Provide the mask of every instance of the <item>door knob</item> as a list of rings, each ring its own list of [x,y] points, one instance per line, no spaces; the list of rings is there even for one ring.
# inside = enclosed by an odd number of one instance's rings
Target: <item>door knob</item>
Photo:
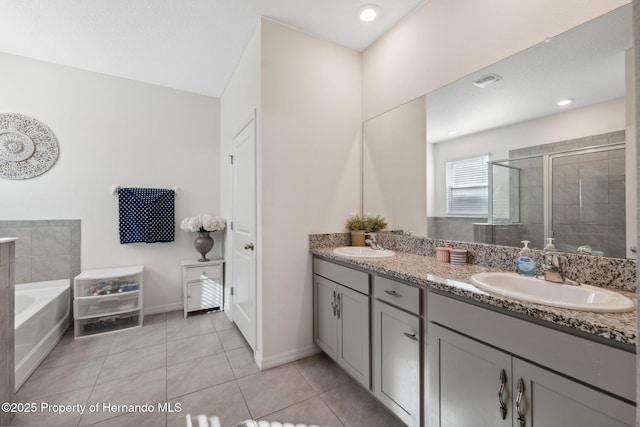
[[[254,244],[253,243],[249,243],[244,246],[245,251],[246,250],[252,250],[253,252],[254,248]]]

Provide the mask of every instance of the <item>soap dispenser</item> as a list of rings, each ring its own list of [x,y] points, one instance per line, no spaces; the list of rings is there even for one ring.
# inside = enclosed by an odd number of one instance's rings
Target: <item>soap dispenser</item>
[[[548,251],[546,252],[553,251],[557,251],[554,244],[553,245],[554,238],[547,238],[547,243],[545,247],[544,246],[544,251]]]
[[[519,273],[523,275],[530,276],[535,276],[536,272],[536,264],[533,258],[533,252],[528,245],[530,241],[525,240],[520,242],[524,244],[524,245],[519,254],[519,256],[516,261],[516,266]]]

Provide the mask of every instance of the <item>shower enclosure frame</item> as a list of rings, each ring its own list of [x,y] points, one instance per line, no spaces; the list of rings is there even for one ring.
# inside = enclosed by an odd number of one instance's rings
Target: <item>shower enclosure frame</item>
[[[543,218],[544,242],[549,237],[553,238],[553,226],[552,222],[553,214],[553,178],[552,161],[558,158],[624,149],[626,149],[626,142],[618,142],[581,148],[569,149],[552,153],[540,154],[535,154],[524,156],[489,161],[488,176],[489,185],[488,190],[488,221],[492,224],[501,225],[493,221],[493,167],[496,163],[499,166],[511,168],[520,169],[503,163],[536,158],[542,158],[543,174]]]

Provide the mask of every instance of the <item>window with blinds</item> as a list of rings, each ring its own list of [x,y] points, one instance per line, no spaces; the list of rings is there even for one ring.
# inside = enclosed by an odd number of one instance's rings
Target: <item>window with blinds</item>
[[[489,155],[460,160],[446,163],[446,179],[447,215],[486,216],[488,213],[488,167]]]

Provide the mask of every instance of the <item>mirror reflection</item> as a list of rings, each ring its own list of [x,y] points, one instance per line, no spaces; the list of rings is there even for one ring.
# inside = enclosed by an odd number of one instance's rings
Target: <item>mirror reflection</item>
[[[627,5],[477,72],[364,123],[363,130],[363,213],[382,214],[389,220],[390,228],[408,231],[415,235],[454,240],[521,246],[520,240],[531,240],[535,248],[543,248],[546,237],[553,237],[557,248],[562,251],[591,250],[593,254],[620,257],[635,257],[635,165],[632,45],[631,8]],[[426,129],[426,140],[419,131]]]

